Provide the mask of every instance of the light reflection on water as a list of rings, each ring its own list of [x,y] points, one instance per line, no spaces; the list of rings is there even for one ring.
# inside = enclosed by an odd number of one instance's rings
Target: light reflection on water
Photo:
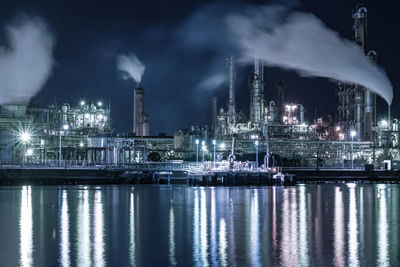
[[[130,265],[132,266],[136,266],[136,239],[135,218],[136,220],[135,211],[135,197],[134,192],[133,190],[130,194],[129,218],[129,253]]]
[[[400,185],[349,185],[300,185],[296,187],[230,187],[209,188],[178,186],[94,186],[37,187],[25,186],[0,189],[4,203],[0,216],[0,221],[15,219],[15,232],[11,226],[4,226],[5,237],[0,239],[0,250],[14,241],[19,245],[15,255],[2,260],[2,266],[43,266],[48,265],[75,266],[102,266],[111,265],[126,266],[161,265],[176,266],[257,266],[261,265],[274,266],[358,266],[371,265],[388,266],[397,264],[400,257],[398,200],[400,193]],[[37,252],[38,245],[45,252],[46,263]],[[44,224],[34,219],[42,214],[46,219]],[[54,228],[56,234],[49,238],[40,233],[52,233]],[[18,192],[17,204],[13,203],[15,192]],[[17,217],[13,216],[15,205],[19,205],[17,211]]]
[[[356,192],[356,185],[354,184],[350,184],[348,185],[349,191],[349,211],[348,228],[347,226],[349,239],[348,242],[348,253],[349,257],[348,261],[350,266],[359,266],[358,249],[359,244],[358,237],[358,222],[357,217],[358,211],[357,213]]]
[[[33,228],[32,213],[32,205],[31,186],[23,186],[21,192],[20,217],[19,225],[20,229],[20,265],[24,267],[28,266],[32,266],[33,262],[32,254],[33,250],[33,242],[32,237],[33,233],[32,228]]]
[[[69,228],[69,220],[68,199],[68,194],[67,190],[62,190],[61,200],[60,217],[60,234],[59,232],[60,238],[60,265],[63,266],[70,266],[70,241],[69,237],[70,233]]]

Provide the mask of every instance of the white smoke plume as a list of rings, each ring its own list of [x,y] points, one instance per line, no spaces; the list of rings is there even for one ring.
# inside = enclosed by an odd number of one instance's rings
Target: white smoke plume
[[[234,35],[234,40],[238,43],[242,58],[246,62],[253,62],[255,56],[263,59],[266,65],[297,71],[302,76],[324,77],[348,83],[361,85],[378,94],[390,104],[393,98],[393,91],[392,86],[384,70],[369,60],[364,54],[361,48],[352,42],[341,37],[335,32],[327,28],[322,21],[311,14],[298,12],[291,13],[284,22],[267,30],[266,26],[271,24],[270,8],[260,8],[245,15],[237,14],[230,15],[227,20],[229,29]]]
[[[131,78],[137,82],[138,83],[140,83],[145,70],[145,66],[137,57],[134,53],[131,53],[127,55],[120,55],[117,60],[117,66],[119,70],[123,72],[123,77],[124,79]]]
[[[209,90],[214,89],[224,84],[227,80],[227,74],[223,73],[218,73],[213,75],[205,77],[196,87],[198,89],[207,89]]]
[[[5,27],[6,39],[4,43],[0,45],[0,105],[15,104],[27,104],[33,96],[39,92],[46,82],[51,74],[54,61],[52,56],[55,40],[44,21],[38,17],[19,16]]]

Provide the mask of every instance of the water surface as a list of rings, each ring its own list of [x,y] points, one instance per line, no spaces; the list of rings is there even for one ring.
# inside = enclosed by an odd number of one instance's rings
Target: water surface
[[[0,266],[165,266],[273,266],[316,266],[397,265],[400,260],[400,238],[399,223],[400,185],[300,185],[292,187],[216,187],[212,188],[177,186],[42,186],[0,187]]]

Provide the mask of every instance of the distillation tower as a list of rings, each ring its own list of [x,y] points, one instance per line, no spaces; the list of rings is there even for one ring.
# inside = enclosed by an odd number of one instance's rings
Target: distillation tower
[[[354,129],[356,132],[356,138],[360,141],[373,141],[372,129],[376,124],[376,94],[373,93],[368,89],[359,85],[348,85],[343,83],[339,83],[338,98],[339,98],[338,115],[338,124],[342,126],[347,133]],[[367,9],[362,6],[358,6],[352,16],[353,20],[354,41],[373,62],[376,62],[377,57],[376,52],[367,48]]]

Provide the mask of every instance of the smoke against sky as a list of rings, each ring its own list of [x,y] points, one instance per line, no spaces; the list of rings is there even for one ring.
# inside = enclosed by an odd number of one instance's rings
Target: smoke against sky
[[[25,104],[29,103],[30,99],[38,93],[51,75],[54,62],[53,58],[54,38],[47,25],[41,18],[24,15],[20,15],[12,20],[5,28],[6,38],[5,42],[0,42],[0,105],[7,104]]]
[[[131,53],[127,55],[120,55],[117,60],[117,66],[119,70],[123,72],[123,78],[130,78],[137,82],[139,84],[141,81],[145,70],[145,66],[137,57],[134,53]]]
[[[172,135],[176,130],[196,125],[204,125],[210,123],[211,100],[214,96],[218,98],[218,107],[227,108],[228,90],[227,77],[226,58],[233,54],[239,56],[225,23],[227,14],[247,14],[250,5],[256,10],[264,5],[278,2],[265,0],[219,1],[184,1],[180,0],[143,2],[139,5],[133,1],[116,0],[112,5],[101,2],[71,1],[62,5],[50,0],[37,1],[5,1],[0,11],[0,25],[5,25],[12,15],[24,9],[41,15],[57,35],[57,46],[53,53],[57,63],[56,68],[43,89],[30,102],[42,106],[55,103],[68,103],[77,104],[83,99],[87,101],[110,100],[114,132],[131,131],[132,127],[133,90],[136,85],[134,81],[122,81],[116,58],[120,55],[128,55],[131,50],[146,64],[146,72],[140,84],[145,88],[145,109],[151,116],[151,133],[165,132]],[[293,71],[276,67],[266,67],[265,72],[265,94],[267,102],[276,98],[276,84],[283,79],[287,85],[286,94],[288,101],[304,104],[307,120],[314,118],[314,114],[325,116],[336,108],[335,90],[337,85],[325,78],[301,78]],[[399,39],[396,7],[400,7],[398,1],[388,0],[390,4],[373,1],[368,2],[368,48],[378,51],[378,61],[387,71],[396,89],[400,83],[400,77],[396,73],[399,57],[397,44]],[[268,33],[276,26],[285,24],[291,11],[295,9],[313,13],[327,25],[351,41],[353,35],[351,13],[356,3],[346,0],[329,1],[322,5],[316,0],[302,0],[297,7],[290,1],[278,1],[281,7],[268,15],[277,25],[263,25],[262,30]],[[238,62],[236,90],[237,109],[248,113],[249,99],[248,77],[253,67],[246,62]],[[392,108],[394,115],[400,111],[396,91]],[[6,37],[0,35],[0,45],[4,48]],[[267,18],[262,17],[260,23]]]
[[[271,30],[265,29],[265,25],[270,25],[271,21],[270,11],[267,6],[256,10],[252,9],[251,14],[245,15],[240,14],[230,15],[227,21],[230,29],[234,34],[241,50],[242,60],[251,63],[255,57],[263,59],[266,65],[280,67],[285,69],[296,70],[301,76],[312,76],[328,78],[352,84],[358,84],[370,89],[385,99],[387,103],[391,104],[393,97],[393,91],[392,86],[384,70],[369,60],[358,45],[348,40],[342,38],[335,32],[327,28],[323,23],[312,14],[297,12],[292,13],[284,23],[276,26]]]

